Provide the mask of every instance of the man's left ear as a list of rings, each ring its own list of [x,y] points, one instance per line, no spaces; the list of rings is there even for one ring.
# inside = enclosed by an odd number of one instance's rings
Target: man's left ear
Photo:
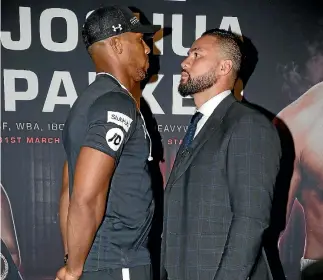
[[[121,54],[123,51],[123,47],[121,41],[119,37],[113,37],[109,39],[109,41],[110,45],[115,52],[119,54]]]
[[[220,73],[224,76],[230,73],[232,69],[232,61],[230,60],[223,60],[221,64]]]

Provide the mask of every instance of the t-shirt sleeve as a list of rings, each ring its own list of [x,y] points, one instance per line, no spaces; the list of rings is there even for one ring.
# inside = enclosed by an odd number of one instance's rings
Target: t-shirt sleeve
[[[91,106],[88,113],[88,127],[83,145],[84,146],[90,147],[109,155],[115,159],[119,157],[125,143],[135,128],[136,118],[136,109],[135,105],[130,98],[121,93],[110,92],[98,98]]]

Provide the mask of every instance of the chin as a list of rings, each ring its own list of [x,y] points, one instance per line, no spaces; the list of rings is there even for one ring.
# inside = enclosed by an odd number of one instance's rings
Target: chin
[[[186,87],[187,83],[188,82],[183,82],[181,80],[178,86],[178,89],[185,87]]]
[[[190,96],[193,97],[193,94],[189,93],[185,93],[179,92],[179,93],[182,97],[186,97]]]
[[[184,91],[186,90],[181,90],[180,86],[178,89],[179,94],[183,97],[186,97],[194,95],[190,92]]]
[[[142,70],[138,71],[137,70],[137,75],[135,75],[134,79],[137,83],[138,82],[145,80],[147,77],[148,76],[146,70],[145,72],[143,68]]]

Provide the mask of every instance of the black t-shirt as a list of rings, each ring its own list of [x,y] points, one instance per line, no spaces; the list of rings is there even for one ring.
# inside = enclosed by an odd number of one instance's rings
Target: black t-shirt
[[[144,129],[144,123],[133,99],[119,84],[115,79],[107,75],[98,75],[95,81],[77,99],[70,112],[63,131],[63,143],[67,156],[69,171],[69,183],[71,192],[73,187],[75,164],[81,147],[86,146],[98,150],[111,156],[116,160],[116,168],[110,183],[106,212],[85,264],[84,271],[93,271],[108,268],[133,267],[133,266],[149,264],[150,260],[147,244],[148,234],[150,230],[154,209],[150,175],[148,170],[147,161],[149,154],[149,140]]]
[[[133,133],[136,128],[136,108],[131,99],[123,93],[111,92],[98,97],[88,110],[87,123],[87,130],[81,146],[87,146],[101,151],[109,155],[117,160],[119,160],[124,145],[127,140]]]

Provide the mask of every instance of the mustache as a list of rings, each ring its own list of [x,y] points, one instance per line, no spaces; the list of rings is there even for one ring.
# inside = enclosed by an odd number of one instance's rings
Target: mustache
[[[184,69],[183,70],[182,68],[181,73],[185,73],[190,76],[189,72]]]

